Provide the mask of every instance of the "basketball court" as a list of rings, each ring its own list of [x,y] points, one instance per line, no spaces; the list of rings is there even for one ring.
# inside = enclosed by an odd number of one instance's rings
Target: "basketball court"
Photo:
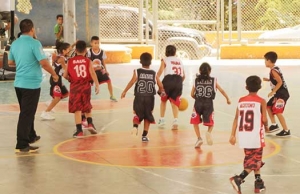
[[[42,111],[46,109],[46,102],[50,100],[49,91],[49,75],[46,74],[43,81],[40,101],[36,115],[35,128],[42,139],[35,144],[40,147],[39,153],[22,155],[14,153],[16,138],[16,127],[19,113],[16,95],[11,81],[0,82],[1,103],[0,107],[1,131],[0,164],[1,168],[0,183],[0,193],[13,194],[54,194],[90,194],[94,193],[115,194],[123,193],[132,194],[235,194],[228,179],[235,174],[239,174],[243,169],[243,150],[229,144],[229,138],[235,110],[239,97],[247,94],[245,87],[245,80],[249,75],[268,76],[269,70],[264,65],[264,60],[218,60],[207,58],[200,61],[185,61],[185,68],[186,78],[182,96],[189,100],[189,108],[179,114],[179,130],[171,130],[172,120],[171,107],[168,103],[166,115],[166,124],[164,128],[159,128],[156,124],[150,126],[149,136],[150,140],[147,144],[141,141],[143,125],[139,125],[139,132],[138,136],[131,135],[132,119],[133,87],[127,94],[126,99],[120,99],[121,94],[132,76],[133,69],[140,67],[138,60],[133,60],[131,64],[122,64],[108,65],[108,70],[110,74],[118,102],[110,102],[107,85],[101,85],[99,95],[93,94],[93,121],[99,133],[95,135],[87,135],[81,139],[73,139],[72,135],[75,129],[73,114],[68,113],[67,100],[62,100],[54,110],[55,121],[41,121],[39,117]],[[300,133],[298,129],[298,118],[300,107],[298,100],[300,96],[299,78],[300,72],[300,60],[279,60],[277,64],[281,67],[291,95],[284,114],[288,125],[292,133],[291,137],[281,138],[270,135],[266,136],[267,145],[264,151],[264,158],[265,166],[260,170],[267,189],[262,193],[277,194],[299,194],[300,167],[300,157],[298,148],[300,144]],[[189,122],[192,111],[193,103],[190,93],[195,75],[198,71],[200,64],[205,61],[209,62],[212,66],[212,76],[218,77],[218,82],[231,99],[232,105],[227,105],[224,97],[218,92],[214,101],[215,111],[215,126],[212,134],[214,143],[211,147],[207,145],[205,139],[206,127],[200,126],[204,143],[200,149],[195,149],[196,136],[192,126]],[[248,194],[254,193],[254,175],[250,174],[242,185],[242,194]],[[264,83],[259,95],[266,98],[270,90],[268,83]],[[157,95],[154,113],[157,122],[159,118],[159,98]],[[153,61],[152,69],[158,70],[160,61]]]

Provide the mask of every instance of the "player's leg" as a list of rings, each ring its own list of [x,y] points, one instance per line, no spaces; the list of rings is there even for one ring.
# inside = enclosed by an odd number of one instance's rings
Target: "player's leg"
[[[143,108],[144,104],[143,97],[139,96],[135,96],[133,104],[133,109],[134,113],[132,123],[133,121],[133,127],[131,131],[131,134],[134,135],[138,135],[138,127],[143,118],[144,118],[143,113]]]
[[[61,97],[54,97],[48,106],[45,111],[42,112],[40,116],[42,120],[53,120],[56,118],[51,114],[51,110],[58,104],[61,99]]]
[[[197,137],[197,140],[195,144],[195,148],[200,148],[200,147],[203,143],[203,141],[201,137],[201,133],[200,130],[199,125],[202,121],[201,120],[201,111],[202,113],[201,107],[201,103],[200,103],[197,101],[195,101],[194,105],[194,109],[191,115],[190,122],[190,124],[192,124],[194,128],[195,133]]]
[[[269,131],[266,132],[271,133],[279,130],[279,127],[276,122],[273,109],[275,103],[275,99],[273,96],[267,103],[267,112],[271,122],[271,125],[269,127]]]
[[[97,134],[97,131],[93,123],[92,114],[91,109],[90,112],[85,113],[86,118],[87,122],[87,126],[86,129],[92,134]]]
[[[168,94],[171,103],[173,115],[174,121],[173,119],[173,124],[172,129],[177,129],[178,127],[178,118],[180,101],[180,97],[182,94],[182,77],[178,75],[172,75],[171,80],[169,95]]]
[[[82,101],[83,105],[82,112],[84,112],[86,117],[87,123],[88,124],[87,129],[91,134],[97,134],[97,131],[93,123],[92,114],[91,96],[91,86],[88,82],[87,84],[83,86],[83,90]]]
[[[283,129],[282,131],[276,134],[276,136],[281,137],[286,137],[290,136],[290,130],[289,130],[284,117],[283,114],[286,104],[287,100],[279,98],[278,98],[275,103],[273,112],[274,112],[278,119]]]
[[[107,83],[108,90],[110,95],[110,100],[116,102],[117,102],[117,100],[114,95],[113,93],[113,89],[111,80],[110,79]]]
[[[172,129],[176,130],[177,128],[178,130],[178,119],[179,109],[177,104],[173,102],[171,102],[172,111],[174,120],[173,119]]]
[[[75,111],[74,114],[75,123],[76,127],[76,131],[73,135],[74,138],[82,138],[83,136],[83,132],[81,122],[81,111]]]
[[[150,120],[149,122],[146,118],[144,121],[144,128],[142,136],[142,142],[148,142],[149,140],[149,138],[147,137],[150,124]]]
[[[213,118],[214,112],[213,102],[212,100],[208,100],[202,103],[204,108],[203,109],[203,124],[208,127],[208,130],[205,135],[206,135],[206,140],[208,145],[213,145],[212,132],[214,124],[214,116]]]

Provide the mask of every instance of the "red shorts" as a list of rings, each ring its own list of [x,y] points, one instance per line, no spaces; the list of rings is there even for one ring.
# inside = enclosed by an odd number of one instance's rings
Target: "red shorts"
[[[58,97],[62,99],[68,97],[69,95],[69,93],[66,87],[63,84],[61,87],[58,85],[55,85],[51,86],[50,90],[50,94],[53,98]]]
[[[263,164],[262,160],[263,148],[249,149],[245,148],[244,151],[245,155],[244,162],[244,169],[248,169],[256,171],[260,169],[261,168]]]
[[[286,105],[287,100],[285,99],[274,97],[273,97],[268,101],[267,105],[269,109],[270,108],[271,109],[273,114],[283,113]]]
[[[92,108],[91,102],[91,85],[88,81],[87,83],[71,83],[70,86],[69,105],[69,112],[72,113],[77,112],[75,111],[80,111],[83,113],[90,113]]]

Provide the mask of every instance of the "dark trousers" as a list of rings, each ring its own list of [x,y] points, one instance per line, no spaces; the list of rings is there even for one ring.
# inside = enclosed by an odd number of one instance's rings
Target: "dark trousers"
[[[31,89],[19,88],[15,87],[16,94],[18,99],[20,110],[19,118],[17,126],[17,140],[16,149],[20,149],[28,147],[30,142],[37,136],[34,127],[34,119],[40,95],[40,88],[36,89]]]

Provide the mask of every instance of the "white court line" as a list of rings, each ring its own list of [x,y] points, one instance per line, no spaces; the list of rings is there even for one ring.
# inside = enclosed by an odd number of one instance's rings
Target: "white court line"
[[[100,130],[100,132],[104,132],[105,129],[109,126],[117,122],[119,120],[116,120],[118,119],[114,120],[103,126]]]
[[[288,157],[282,154],[277,154],[280,156],[286,159],[294,162],[300,164],[300,161],[292,158],[290,157]]]
[[[198,186],[192,185],[191,184],[180,181],[179,181],[172,179],[166,177],[150,171],[140,168],[137,168],[137,169],[142,171],[144,172],[160,178],[173,182],[186,186],[202,190],[214,193],[223,194],[229,194],[227,193],[226,193],[218,191],[210,190],[210,189]]]

